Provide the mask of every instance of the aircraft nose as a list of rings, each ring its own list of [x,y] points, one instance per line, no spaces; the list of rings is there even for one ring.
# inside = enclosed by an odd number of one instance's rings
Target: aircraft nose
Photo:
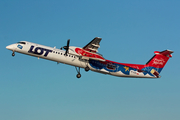
[[[7,48],[5,49],[13,50],[14,46],[15,45],[9,45],[5,47]]]

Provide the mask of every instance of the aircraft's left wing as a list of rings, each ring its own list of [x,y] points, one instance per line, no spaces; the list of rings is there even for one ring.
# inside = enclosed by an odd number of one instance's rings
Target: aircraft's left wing
[[[100,48],[100,44],[99,44],[102,38],[97,37],[95,38],[89,43],[85,46],[86,47],[81,48],[70,46],[69,53],[69,54],[78,55],[76,56],[81,56],[81,59],[85,59],[87,60],[91,59],[101,61],[105,61],[105,60],[101,54],[97,53],[98,51],[99,46]]]
[[[100,44],[99,44],[102,38],[97,37],[95,38],[89,43],[84,47],[83,48],[84,50],[96,53],[97,51],[98,53],[98,49],[100,46]]]

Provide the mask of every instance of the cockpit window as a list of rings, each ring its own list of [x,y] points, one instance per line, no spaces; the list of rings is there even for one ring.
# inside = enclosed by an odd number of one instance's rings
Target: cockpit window
[[[26,42],[17,42],[20,44],[26,44]]]

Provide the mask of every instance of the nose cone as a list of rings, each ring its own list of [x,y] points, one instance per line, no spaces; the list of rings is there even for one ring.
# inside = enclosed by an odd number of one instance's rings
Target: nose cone
[[[6,49],[13,50],[14,49],[14,45],[10,45],[6,46]]]

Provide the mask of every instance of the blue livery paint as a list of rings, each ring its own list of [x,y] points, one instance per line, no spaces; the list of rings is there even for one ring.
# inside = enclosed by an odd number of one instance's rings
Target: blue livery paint
[[[89,63],[91,66],[92,67],[98,70],[104,69],[108,72],[116,72],[120,71],[125,74],[128,75],[130,74],[130,70],[134,70],[138,71],[136,69],[132,68],[122,65],[114,63],[107,63],[94,60],[90,60]]]
[[[17,45],[18,48],[21,49],[24,47],[21,45]]]
[[[139,72],[137,69],[123,65],[114,63],[110,63],[109,61],[109,63],[93,60],[89,60],[89,62],[90,66],[94,68],[95,69],[99,70],[104,69],[108,72],[117,72],[121,71],[122,73],[126,75],[130,75],[130,71],[132,70],[136,72]],[[151,67],[145,67],[147,68],[144,68],[143,67],[142,72],[144,75],[148,74],[152,76],[155,76],[149,72],[153,69],[154,69],[158,71],[157,68]]]
[[[153,69],[157,71],[159,74],[162,70],[162,68],[149,67],[146,67],[141,70],[146,71],[148,72],[143,72],[145,76],[147,73],[150,74],[152,77],[153,75],[150,71]]]

